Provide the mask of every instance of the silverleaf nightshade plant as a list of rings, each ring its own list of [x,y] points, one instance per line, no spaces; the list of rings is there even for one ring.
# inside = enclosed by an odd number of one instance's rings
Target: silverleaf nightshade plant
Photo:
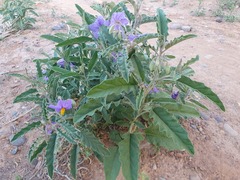
[[[41,107],[41,120],[33,122],[21,130],[14,136],[13,141],[36,127],[43,131],[30,149],[29,156],[31,161],[41,153],[45,155],[45,160],[48,171],[49,177],[53,178],[55,165],[59,161],[56,152],[61,151],[62,146],[71,148],[69,161],[72,177],[77,178],[77,170],[78,156],[85,156],[86,149],[98,158],[104,164],[105,178],[109,180],[116,179],[121,168],[126,180],[138,180],[140,148],[140,143],[145,140],[158,147],[164,147],[170,150],[184,150],[194,155],[194,148],[185,129],[181,125],[179,120],[200,116],[198,110],[202,108],[207,109],[203,104],[195,99],[194,94],[197,92],[217,105],[220,109],[225,110],[223,104],[216,94],[202,83],[190,79],[194,72],[189,66],[200,59],[196,56],[185,63],[180,62],[177,66],[171,66],[168,61],[176,57],[167,53],[168,49],[185,40],[195,37],[195,35],[189,34],[168,40],[168,20],[161,9],[157,9],[155,16],[140,14],[138,4],[132,0],[128,1],[133,7],[131,12],[123,1],[117,4],[94,5],[93,8],[101,14],[101,16],[95,16],[85,11],[77,4],[78,13],[82,19],[83,24],[79,25],[71,23],[72,30],[67,34],[43,35],[42,37],[56,43],[55,51],[53,57],[35,60],[37,69],[37,79],[17,74],[11,74],[32,82],[32,87],[18,96],[14,102],[33,101]],[[141,30],[141,24],[150,23],[156,23],[157,31],[143,34]],[[149,43],[149,39],[154,39],[156,44]],[[44,77],[48,77],[48,81],[43,81]]]

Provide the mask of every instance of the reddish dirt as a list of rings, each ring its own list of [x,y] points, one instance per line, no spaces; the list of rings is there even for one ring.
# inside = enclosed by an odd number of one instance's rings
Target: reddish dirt
[[[240,87],[240,45],[239,41],[240,37],[240,23],[216,22],[216,18],[211,16],[211,12],[216,8],[216,4],[214,0],[210,0],[204,3],[206,10],[206,16],[200,17],[193,16],[189,13],[197,8],[198,2],[189,0],[180,1],[177,5],[170,7],[170,2],[163,6],[163,1],[159,0],[144,0],[142,7],[142,12],[153,15],[156,8],[160,7],[164,10],[173,23],[178,23],[191,26],[193,28],[191,33],[197,34],[197,38],[184,42],[170,50],[169,54],[173,54],[178,58],[172,63],[176,63],[181,59],[186,60],[200,54],[200,60],[192,66],[196,73],[194,79],[203,82],[215,92],[219,95],[226,108],[226,112],[221,111],[213,105],[207,102],[209,108],[209,112],[203,112],[204,115],[208,117],[208,120],[198,119],[194,119],[183,122],[195,147],[196,154],[191,156],[184,152],[174,151],[169,153],[165,150],[161,150],[157,152],[149,145],[145,143],[141,144],[142,149],[140,178],[146,176],[154,180],[183,180],[187,179],[194,180],[238,180],[240,177],[240,103],[239,91]],[[40,35],[45,34],[53,34],[59,32],[50,30],[53,26],[65,21],[72,20],[78,23],[82,22],[76,13],[74,3],[80,4],[86,11],[93,12],[89,7],[95,0],[79,0],[71,1],[43,0],[37,2],[36,8],[39,15],[34,29],[21,32],[10,36],[0,42],[0,107],[0,179],[7,180],[14,179],[19,175],[25,179],[48,179],[42,169],[43,162],[40,158],[37,165],[31,165],[27,160],[28,149],[32,142],[36,134],[32,133],[27,135],[27,143],[20,147],[17,155],[11,155],[10,151],[13,147],[10,144],[8,138],[15,129],[19,129],[35,115],[35,110],[25,113],[35,106],[32,104],[13,104],[13,100],[16,95],[22,92],[27,88],[28,84],[16,78],[4,75],[4,73],[26,73],[26,71],[31,74],[35,72],[35,68],[32,59],[44,57],[42,53],[51,53],[51,49],[54,47],[53,43],[41,38]],[[102,167],[96,159],[92,159],[91,164],[85,163],[81,169],[82,179],[104,179],[104,175]],[[170,39],[187,33],[181,30],[176,30],[170,29]],[[150,24],[141,28],[145,32],[151,32],[155,31],[155,26]],[[226,130],[226,124],[231,126],[236,135]],[[118,179],[123,179],[121,174]],[[68,32],[65,28],[62,32]],[[19,117],[16,121],[10,122]]]

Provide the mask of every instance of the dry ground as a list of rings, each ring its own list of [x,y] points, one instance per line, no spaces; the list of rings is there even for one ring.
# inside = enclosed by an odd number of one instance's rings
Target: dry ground
[[[163,0],[144,0],[142,7],[143,12],[149,14],[154,14],[156,8],[161,7],[172,21],[172,23],[179,23],[183,25],[189,25],[193,28],[192,33],[196,34],[198,37],[183,43],[170,50],[179,59],[185,60],[200,54],[200,61],[192,66],[196,73],[194,78],[199,81],[203,82],[219,95],[223,102],[226,108],[226,112],[222,112],[211,104],[208,104],[210,108],[210,112],[202,112],[203,119],[194,119],[184,123],[195,146],[196,155],[192,156],[182,152],[168,152],[164,150],[156,152],[147,144],[142,144],[141,169],[141,173],[140,177],[147,175],[150,179],[157,180],[183,180],[187,179],[194,180],[236,180],[240,179],[240,97],[239,93],[240,87],[240,23],[216,22],[216,18],[211,16],[211,12],[215,9],[215,0],[204,1],[206,10],[206,16],[200,17],[193,17],[190,12],[197,8],[198,1],[185,0],[181,1],[176,5],[170,8],[172,1],[166,1],[166,6],[163,6]],[[34,106],[31,104],[13,104],[12,102],[15,96],[20,93],[26,88],[28,84],[15,78],[2,75],[9,72],[26,73],[26,68],[29,73],[36,71],[32,61],[33,59],[43,57],[42,52],[50,53],[54,45],[50,42],[39,37],[43,34],[53,34],[58,31],[52,31],[52,27],[62,22],[70,20],[81,23],[80,18],[76,14],[75,3],[82,5],[86,11],[92,12],[89,6],[94,0],[85,0],[63,1],[56,0],[44,1],[37,1],[37,11],[40,15],[34,29],[25,31],[11,36],[0,42],[0,136],[0,180],[13,180],[18,174],[25,179],[48,179],[41,170],[42,162],[41,158],[36,165],[29,164],[26,158],[29,146],[36,135],[33,133],[28,135],[26,144],[20,147],[16,155],[11,155],[10,150],[13,149],[9,142],[8,138],[11,133],[22,126],[33,117],[34,111],[25,115],[13,122],[10,122],[28,111]],[[90,165],[86,162],[81,169],[81,176],[85,179],[99,180],[104,179],[102,167],[94,158]],[[187,33],[183,31],[170,29],[170,38]],[[154,25],[143,26],[143,31],[150,32],[155,31]],[[225,127],[232,126],[230,130]],[[84,167],[88,168],[91,170],[84,169]],[[66,179],[65,176],[60,179]],[[65,32],[68,30],[61,30]]]

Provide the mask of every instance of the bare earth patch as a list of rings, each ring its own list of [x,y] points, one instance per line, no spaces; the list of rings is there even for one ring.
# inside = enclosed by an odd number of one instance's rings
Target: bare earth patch
[[[199,37],[185,42],[171,50],[177,57],[176,61],[182,59],[183,61],[198,54],[200,55],[200,61],[196,63],[193,67],[196,73],[195,79],[203,82],[215,92],[219,95],[226,108],[226,112],[222,112],[210,104],[209,105],[210,112],[202,112],[202,118],[183,122],[195,147],[196,154],[191,156],[184,152],[175,151],[169,152],[163,149],[157,152],[148,144],[142,144],[141,169],[141,173],[139,177],[149,176],[150,179],[157,180],[175,180],[183,179],[198,180],[202,179],[231,180],[238,180],[240,176],[240,98],[239,94],[240,84],[240,45],[239,41],[240,37],[240,24],[223,22],[219,23],[215,21],[216,17],[211,17],[211,12],[215,6],[215,0],[206,1],[207,12],[206,16],[200,17],[195,17],[190,14],[197,6],[198,2],[188,0],[180,1],[177,5],[170,7],[170,3],[163,7],[163,1],[159,0],[144,0],[142,7],[142,11],[147,14],[154,14],[156,8],[160,7],[165,11],[167,15],[172,21],[170,24],[170,38],[183,34],[194,33]],[[34,29],[14,34],[0,42],[0,143],[0,179],[7,180],[15,179],[18,175],[26,179],[47,179],[45,172],[42,168],[44,163],[41,158],[35,161],[35,164],[30,164],[27,159],[28,149],[36,135],[33,133],[27,135],[26,143],[18,147],[17,154],[13,155],[14,146],[10,144],[9,137],[12,133],[21,128],[24,124],[33,119],[36,109],[29,112],[34,106],[33,104],[13,104],[13,100],[16,95],[24,91],[28,84],[16,78],[4,75],[4,73],[23,73],[34,74],[35,68],[32,62],[33,59],[43,57],[42,52],[49,53],[54,46],[51,42],[39,37],[43,34],[53,34],[59,32],[67,32],[67,27],[60,30],[52,30],[53,27],[72,19],[75,23],[81,23],[80,19],[76,13],[74,4],[77,3],[84,7],[86,11],[95,12],[89,8],[93,2],[100,2],[102,1],[86,0],[64,1],[52,0],[50,1],[38,1],[36,6],[39,15]],[[96,159],[92,159],[91,162],[85,162],[79,166],[79,179],[104,179],[103,167]],[[173,28],[174,24],[179,24],[182,26],[190,26],[193,32],[186,32],[178,28]],[[155,31],[154,26],[149,24],[142,27],[143,31],[150,32]],[[55,179],[67,179],[64,176]],[[120,174],[119,179],[124,179]]]

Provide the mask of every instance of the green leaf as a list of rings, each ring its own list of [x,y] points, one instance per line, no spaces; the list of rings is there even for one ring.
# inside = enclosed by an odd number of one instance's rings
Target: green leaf
[[[152,33],[150,34],[144,34],[134,40],[135,43],[138,44],[146,41],[150,39],[159,38],[160,36],[160,35],[156,33]]]
[[[105,156],[103,162],[104,166],[105,178],[107,180],[116,180],[117,177],[119,173],[121,164],[119,158],[119,152],[118,147],[114,146],[109,149],[110,154],[109,156]]]
[[[133,71],[134,75],[135,75],[141,79],[143,82],[145,79],[145,74],[141,60],[141,58],[137,55],[135,54],[131,57],[130,62],[132,63]]]
[[[156,22],[157,19],[156,16],[147,16],[149,15],[142,14],[140,19],[140,23],[139,24],[149,23],[152,22]]]
[[[128,61],[127,63],[128,57],[128,53],[126,48],[124,48],[121,52],[121,56],[118,57],[117,62],[120,72],[122,76],[126,82],[129,82],[129,74],[130,74],[128,66]]]
[[[169,149],[170,150],[178,149],[179,150],[187,150],[189,153],[194,154],[194,149],[192,144],[188,137],[187,133],[185,130],[174,117],[163,108],[158,107],[151,110],[150,114],[150,118],[154,118],[153,126],[151,126],[145,131],[147,139],[149,142],[154,144],[158,146],[163,146]]]
[[[17,77],[21,79],[29,82],[33,82],[29,77],[19,74],[12,73],[7,75]]]
[[[77,123],[83,120],[87,116],[92,116],[97,110],[100,111],[102,110],[103,106],[101,102],[101,99],[92,99],[87,102],[87,103],[82,106],[80,106],[80,108],[75,112],[73,120],[75,124],[76,123]]]
[[[46,39],[49,40],[50,40],[57,43],[60,43],[64,40],[56,36],[50,35],[41,35],[41,37]]]
[[[66,40],[56,45],[58,47],[67,46],[71,45],[84,43],[93,41],[93,39],[86,36],[81,36],[83,37],[79,37]]]
[[[53,175],[54,167],[54,162],[55,156],[54,152],[56,147],[57,139],[57,135],[58,134],[54,133],[50,136],[50,138],[47,144],[46,153],[45,158],[46,156],[46,163],[48,171],[48,173],[51,179],[52,179]]]
[[[127,133],[123,135],[123,139],[124,138],[118,145],[119,145],[120,158],[120,161],[122,165],[122,171],[125,178],[125,179],[130,180],[136,180],[138,179],[139,161],[139,157],[140,153],[139,144],[141,138],[139,136],[141,135],[137,134],[133,134]]]
[[[31,163],[32,161],[32,160],[36,158],[38,155],[39,154],[40,154],[47,145],[46,141],[44,140],[40,145],[39,143],[38,147],[33,147],[36,148],[30,155],[29,158]]]
[[[88,65],[88,71],[90,72],[96,64],[98,59],[98,53],[96,52],[95,51]]]
[[[177,80],[179,82],[197,91],[201,94],[205,96],[214,103],[222,110],[225,111],[225,108],[223,104],[219,98],[211,89],[207,87],[202,83],[195,81],[194,81],[189,78],[185,76],[182,76],[181,78]]]
[[[31,130],[40,126],[41,126],[41,122],[39,121],[35,122],[34,122],[30,124],[29,124],[24,128],[22,128],[19,132],[15,134],[11,140],[11,142],[22,136]]]
[[[182,69],[186,68],[192,64],[199,60],[199,56],[198,55],[194,58],[192,58],[185,63],[184,64],[182,68]]]
[[[175,115],[180,115],[188,117],[200,117],[199,113],[195,108],[188,105],[181,104],[177,103],[161,103],[161,101],[158,102],[161,104],[161,107],[165,108],[167,111]]]
[[[80,150],[78,145],[73,145],[71,152],[70,161],[70,170],[72,175],[76,180],[77,174],[76,175],[77,170],[78,156]]]
[[[191,102],[199,107],[204,108],[202,109],[208,110],[208,108],[199,102],[193,99],[190,99]]]
[[[159,34],[165,37],[169,36],[168,35],[168,19],[166,17],[165,13],[163,12],[164,11],[158,8],[157,11],[157,18],[156,16],[157,20],[157,29]]]
[[[84,129],[80,129],[80,130],[71,125],[72,124],[66,123],[61,123],[62,126],[69,135],[71,135],[74,139],[79,140],[86,146],[90,148],[94,151],[101,155],[106,155],[107,153],[107,151],[104,146],[94,135],[94,134]]]
[[[95,21],[95,17],[92,15],[84,11],[79,5],[75,4],[76,8],[78,9],[78,13],[85,21],[88,25],[93,23]]]
[[[190,39],[195,37],[197,36],[193,34],[189,34],[187,35],[183,35],[179,37],[175,38],[168,43],[166,44],[165,48],[164,52],[165,51],[175,45],[179,43],[188,39]]]
[[[105,97],[111,94],[119,94],[124,91],[127,92],[133,91],[136,89],[137,85],[137,83],[132,79],[131,78],[129,82],[126,82],[123,78],[117,77],[117,78],[106,80],[101,83],[102,84],[97,85],[88,91],[87,97],[92,98]]]
[[[110,53],[114,52],[120,49],[122,49],[122,44],[118,43],[117,43],[115,44],[114,44],[106,48],[101,54],[102,57],[106,57],[110,55]]]
[[[76,143],[73,137],[67,133],[62,131],[62,130],[58,128],[57,131],[57,132],[59,136],[64,138],[66,140],[71,144],[76,144]]]
[[[40,63],[39,61],[36,61],[37,74],[39,78],[43,76]]]
[[[14,99],[14,103],[20,102],[22,98],[28,97],[28,96],[33,94],[39,91],[36,90],[38,89],[32,89],[34,88],[30,89],[24,92],[19,95]]]
[[[65,76],[63,77],[70,76],[77,76],[78,78],[79,74],[75,72],[74,72],[61,68],[55,66],[50,69],[61,74]]]

